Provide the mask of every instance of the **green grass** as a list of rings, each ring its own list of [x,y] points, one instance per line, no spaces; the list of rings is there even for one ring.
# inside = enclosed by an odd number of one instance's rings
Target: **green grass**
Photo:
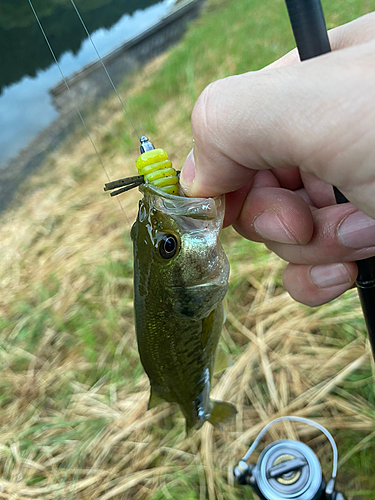
[[[296,304],[285,296],[281,281],[282,264],[259,244],[245,241],[229,229],[221,237],[231,264],[228,320],[223,333],[223,345],[236,364],[217,383],[215,390],[225,390],[223,398],[234,402],[242,410],[237,424],[219,432],[206,425],[201,432],[185,440],[183,419],[177,410],[166,405],[147,413],[148,385],[136,348],[132,302],[132,249],[127,222],[118,206],[101,193],[105,178],[82,130],[70,137],[66,145],[48,160],[42,170],[21,187],[19,196],[2,219],[0,318],[0,484],[9,498],[76,499],[207,499],[233,500],[253,497],[248,489],[233,486],[227,474],[255,436],[256,425],[285,411],[315,418],[332,430],[344,461],[339,470],[340,485],[350,499],[372,499],[375,488],[372,466],[375,453],[375,403],[374,372],[366,345],[365,328],[355,291],[317,310]],[[201,18],[192,23],[184,39],[152,68],[141,70],[122,84],[120,90],[137,130],[150,135],[156,144],[168,150],[176,166],[180,165],[191,146],[190,115],[194,102],[206,85],[216,79],[265,66],[294,46],[284,3],[278,0],[209,0]],[[89,128],[112,179],[132,173],[138,148],[133,131],[113,97],[87,114]],[[370,3],[362,0],[323,3],[329,28],[348,21],[370,10]],[[313,434],[301,436],[312,445],[328,471],[330,460],[328,448]],[[137,205],[135,192],[121,198],[125,213],[131,222]],[[353,364],[353,369],[330,385],[341,372]],[[272,396],[269,368],[277,395]],[[265,351],[258,344],[264,341]]]

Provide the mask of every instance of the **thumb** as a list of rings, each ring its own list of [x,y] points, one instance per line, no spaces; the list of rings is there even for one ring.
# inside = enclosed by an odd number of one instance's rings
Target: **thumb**
[[[214,165],[216,160],[218,167],[214,176],[210,178],[209,183],[206,180],[207,177],[204,166],[204,159],[198,161],[199,165],[202,165],[198,175],[196,175],[196,156],[201,151],[197,148],[193,148],[188,155],[184,163],[180,176],[180,184],[186,195],[196,197],[203,197],[214,196],[233,191],[243,186],[254,177],[256,171],[247,168],[227,158],[226,164],[226,168],[219,168],[225,164],[220,157],[220,150],[212,148],[212,144],[206,144],[211,150],[210,160]]]
[[[181,174],[181,186],[189,196],[212,196],[236,190],[250,180],[257,170],[276,168],[290,168],[299,167],[302,171],[316,175],[320,179],[339,188],[354,205],[369,215],[375,216],[373,197],[375,182],[373,171],[374,153],[372,145],[375,141],[374,117],[375,86],[374,42],[369,42],[358,46],[344,49],[296,65],[268,69],[227,78],[213,83],[204,90],[194,108],[192,116],[192,128],[195,141],[194,151],[186,161]]]

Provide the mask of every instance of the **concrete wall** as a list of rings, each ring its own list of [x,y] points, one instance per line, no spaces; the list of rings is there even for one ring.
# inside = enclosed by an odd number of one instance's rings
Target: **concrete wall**
[[[204,0],[190,0],[178,5],[171,13],[150,29],[127,42],[104,58],[104,63],[115,85],[119,84],[125,76],[165,50],[180,39],[185,31],[188,22],[198,16]],[[66,111],[76,107],[80,107],[86,103],[93,102],[108,95],[113,89],[99,60],[88,65],[68,79],[69,92],[64,82],[61,82],[50,90],[54,104],[57,109]]]

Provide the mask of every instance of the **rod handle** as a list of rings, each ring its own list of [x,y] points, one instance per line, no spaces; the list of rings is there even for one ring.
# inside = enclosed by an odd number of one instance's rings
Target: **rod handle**
[[[320,0],[285,0],[294,36],[301,61],[322,55],[331,51],[323,10]],[[375,257],[371,257],[360,261],[356,261],[358,268],[358,274],[356,282],[374,359],[375,361]],[[335,187],[333,187],[335,197],[337,204],[347,203],[348,201],[344,195]]]

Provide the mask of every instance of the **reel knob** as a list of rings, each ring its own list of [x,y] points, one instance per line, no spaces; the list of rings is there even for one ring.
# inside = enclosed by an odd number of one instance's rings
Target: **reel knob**
[[[257,486],[265,499],[270,500],[319,500],[324,489],[324,482],[320,464],[318,459],[312,450],[306,444],[291,440],[282,440],[273,443],[264,449],[259,458],[254,470]]]

